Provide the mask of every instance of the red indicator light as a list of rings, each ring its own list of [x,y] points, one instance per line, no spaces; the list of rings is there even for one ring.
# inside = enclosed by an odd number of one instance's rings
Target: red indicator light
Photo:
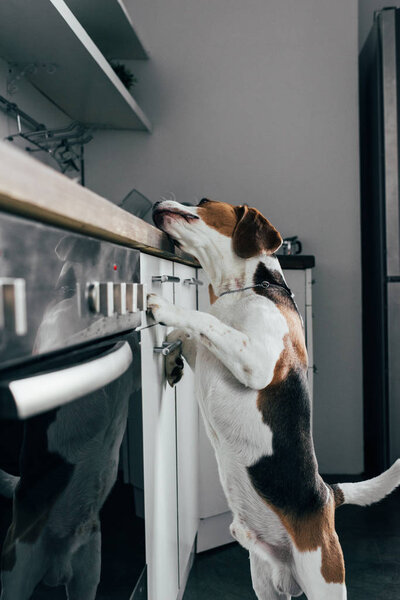
[[[116,264],[114,264],[113,267],[113,268],[115,272],[118,268]]]

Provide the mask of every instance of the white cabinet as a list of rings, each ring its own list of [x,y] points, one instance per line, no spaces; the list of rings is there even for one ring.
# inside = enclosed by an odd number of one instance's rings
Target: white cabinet
[[[308,367],[308,380],[311,397],[313,400],[313,385],[314,367],[313,344],[312,311],[312,268],[305,269],[288,269],[284,271],[285,278],[290,289],[294,292],[297,305],[304,321],[305,336],[309,362]]]
[[[164,368],[164,356],[154,353],[154,347],[161,346],[167,334],[167,329],[160,324],[141,330],[143,438],[143,453],[146,547],[146,557],[148,569],[148,598],[154,600],[175,600],[178,593],[178,537],[176,459],[175,392],[166,382]],[[152,277],[164,275],[173,277],[173,266],[171,262],[148,255],[141,254],[141,281],[147,284],[149,292],[153,291],[173,302],[173,283],[152,283]],[[150,317],[146,317],[148,326],[155,323]]]
[[[183,379],[175,386],[176,396],[177,455],[178,487],[178,527],[179,549],[179,581],[181,589],[185,585],[190,567],[192,553],[198,528],[198,407],[194,392],[194,375],[189,366],[185,365]],[[197,305],[197,296],[196,275],[196,271],[191,267],[177,263],[174,263],[174,274],[180,278],[181,283],[175,285],[175,304],[188,309],[195,309]]]
[[[215,455],[207,436],[201,418],[199,424],[199,528],[197,542],[197,552],[201,552],[233,541],[229,529],[232,518],[225,496],[220,483]],[[313,376],[312,314],[312,298],[311,294],[312,278],[312,269],[293,269],[283,271],[288,284],[294,293],[299,310],[303,317],[309,358],[308,378],[312,398]],[[199,310],[208,312],[209,306],[209,301],[207,285],[199,289]],[[200,271],[201,278],[205,280],[205,275]]]
[[[143,441],[144,496],[146,539],[146,557],[148,572],[148,600],[174,600],[182,596],[187,577],[198,524],[198,499],[197,482],[198,446],[197,442],[198,422],[198,413],[194,395],[194,380],[190,368],[186,365],[184,379],[173,389],[166,382],[164,358],[161,354],[154,353],[154,347],[160,347],[170,330],[163,326],[155,324],[153,319],[147,315],[141,334]],[[147,291],[156,293],[181,306],[191,309],[197,308],[197,286],[184,284],[183,279],[195,278],[197,269],[141,253],[141,282],[147,285]],[[162,282],[152,279],[161,277],[166,281]]]

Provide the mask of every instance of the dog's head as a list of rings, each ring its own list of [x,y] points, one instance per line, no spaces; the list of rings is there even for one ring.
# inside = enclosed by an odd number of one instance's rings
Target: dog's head
[[[153,210],[153,219],[156,225],[168,234],[182,250],[196,257],[201,262],[205,255],[216,254],[220,256],[231,252],[234,256],[246,259],[261,255],[271,255],[282,245],[282,237],[269,221],[256,209],[250,208],[246,205],[234,206],[226,203],[202,199],[197,206],[187,206],[174,201],[168,200],[156,203]]]

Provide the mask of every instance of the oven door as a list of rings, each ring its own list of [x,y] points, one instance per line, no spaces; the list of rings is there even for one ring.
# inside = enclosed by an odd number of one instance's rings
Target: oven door
[[[1,578],[2,598],[15,600],[40,599],[63,600],[67,597],[91,600],[111,597],[125,599],[146,597],[132,592],[143,589],[145,562],[144,521],[136,515],[132,486],[124,482],[120,452],[129,411],[140,412],[135,405],[141,403],[139,333],[134,331],[113,339],[47,358],[41,357],[29,364],[5,370],[0,376],[0,535],[2,547]]]

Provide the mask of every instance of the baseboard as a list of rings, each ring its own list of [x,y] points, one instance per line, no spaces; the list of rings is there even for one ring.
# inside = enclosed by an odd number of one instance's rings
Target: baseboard
[[[230,511],[213,516],[200,519],[197,540],[197,553],[203,552],[210,549],[232,543],[234,541],[230,533],[229,527],[232,522],[232,513]]]
[[[195,556],[196,550],[196,539],[193,545],[188,563],[186,567],[185,572],[182,579],[179,591],[177,598],[177,600],[182,600],[186,587],[190,572],[194,563]]]

